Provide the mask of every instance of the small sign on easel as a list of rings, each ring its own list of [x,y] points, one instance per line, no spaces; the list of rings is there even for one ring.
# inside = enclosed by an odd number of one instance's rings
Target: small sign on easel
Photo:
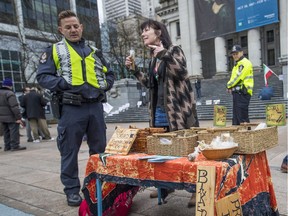
[[[129,129],[118,127],[117,128],[113,134],[106,147],[105,152],[105,153],[118,154],[127,155],[129,152],[132,146],[132,145],[136,138],[137,132],[138,134],[139,129],[135,129],[129,128]]]
[[[285,104],[270,104],[266,105],[266,122],[267,126],[282,126],[286,125],[286,113]]]
[[[215,188],[216,168],[213,166],[198,166],[197,168],[197,172],[196,193],[196,203],[195,212],[196,210],[195,216],[204,216],[202,215],[209,216],[214,216],[214,204]]]
[[[214,105],[214,116],[213,123],[214,121],[214,126],[224,126],[225,128],[226,124],[226,120],[227,108],[224,106]]]

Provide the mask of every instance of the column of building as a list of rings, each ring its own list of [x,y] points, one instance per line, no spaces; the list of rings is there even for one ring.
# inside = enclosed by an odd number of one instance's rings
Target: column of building
[[[194,1],[188,0],[178,1],[179,12],[179,18],[181,30],[181,40],[182,48],[186,56],[187,62],[187,67],[189,75],[192,78],[197,76],[201,77],[202,75],[202,63],[201,59],[200,46],[198,42],[197,41],[196,29],[195,16],[194,5]]]
[[[228,76],[227,65],[227,56],[225,43],[225,39],[222,37],[217,37],[214,39],[215,49],[215,53],[216,69],[216,73],[214,77],[220,78],[224,78]]]
[[[76,4],[75,0],[70,0],[70,10],[76,13],[77,13]]]
[[[259,28],[254,28],[256,29],[252,29],[248,30],[248,57],[249,59],[252,63],[254,72],[259,72],[262,70],[261,63],[262,65],[261,58],[261,48],[260,33]]]
[[[288,82],[288,36],[287,31],[288,33],[288,23],[287,21],[288,17],[287,13],[288,9],[288,5],[287,0],[280,0],[279,3],[280,21],[281,19],[280,26],[280,53],[279,63],[281,64],[283,77],[283,97],[287,99],[288,97],[288,86],[287,88]]]

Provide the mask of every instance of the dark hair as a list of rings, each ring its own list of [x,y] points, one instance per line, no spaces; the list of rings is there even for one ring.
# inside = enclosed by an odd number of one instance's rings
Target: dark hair
[[[71,17],[75,17],[79,20],[76,14],[77,13],[72,12],[74,11],[68,10],[64,10],[66,11],[62,11],[58,14],[58,18],[57,22],[59,27],[61,24],[61,20],[67,18]]]
[[[163,23],[150,19],[148,19],[142,23],[140,27],[142,31],[147,27],[153,28],[155,31],[157,35],[161,32],[159,36],[160,41],[161,40],[164,47],[164,48],[168,49],[171,44],[172,44],[171,39],[168,32],[166,27]]]

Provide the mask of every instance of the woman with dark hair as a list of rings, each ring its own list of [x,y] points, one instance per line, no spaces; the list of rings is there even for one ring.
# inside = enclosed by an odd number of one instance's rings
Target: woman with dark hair
[[[136,64],[134,68],[130,67],[134,64],[132,56],[127,56],[125,63],[126,67],[129,68],[130,72],[136,76],[140,83],[149,89],[149,93],[150,127],[163,127],[167,129],[167,131],[174,131],[199,126],[199,122],[198,122],[193,90],[188,75],[185,55],[180,47],[172,44],[169,34],[165,25],[157,21],[150,19],[141,24],[141,28],[142,32],[141,36],[146,47],[150,49],[151,58],[148,73],[144,73],[140,71]],[[157,193],[153,193],[149,197],[157,197]],[[193,203],[189,203],[189,207],[193,207]]]

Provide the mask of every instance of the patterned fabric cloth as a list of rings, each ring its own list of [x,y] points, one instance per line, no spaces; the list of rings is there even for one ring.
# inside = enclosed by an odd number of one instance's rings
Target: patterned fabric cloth
[[[148,156],[145,154],[132,154],[125,156],[119,156],[115,155],[106,157],[106,164],[105,168],[97,155],[92,155],[89,159],[86,168],[86,174],[85,183],[83,189],[87,203],[88,201],[91,212],[95,212],[97,208],[97,199],[95,198],[96,184],[96,178],[109,182],[115,182],[121,184],[118,189],[126,192],[131,190],[134,196],[139,188],[134,186],[143,186],[148,187],[152,186],[165,188],[182,189],[195,193],[196,192],[197,170],[197,166],[214,166],[216,170],[215,191],[215,201],[216,201],[236,192],[239,194],[242,210],[244,216],[257,215],[279,215],[269,167],[265,151],[254,155],[234,155],[228,159],[220,161],[207,160],[202,154],[198,155],[194,162],[190,162],[186,157],[168,161],[164,163],[150,163],[146,160],[138,160],[139,157]],[[113,195],[113,190],[109,187],[118,187],[114,184],[110,183],[102,187],[103,200],[103,211],[109,209],[117,196]],[[129,184],[131,188],[127,188]],[[259,179],[260,175],[261,181]]]

